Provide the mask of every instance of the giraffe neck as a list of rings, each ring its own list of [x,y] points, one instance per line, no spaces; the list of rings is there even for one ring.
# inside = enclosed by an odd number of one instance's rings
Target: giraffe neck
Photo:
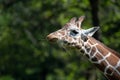
[[[98,67],[108,78],[108,79],[113,80],[120,80],[120,57],[119,53],[116,52],[107,47],[103,44],[91,37],[88,37],[88,40],[85,42],[83,42],[82,50],[84,51],[84,55],[86,55],[90,61]]]

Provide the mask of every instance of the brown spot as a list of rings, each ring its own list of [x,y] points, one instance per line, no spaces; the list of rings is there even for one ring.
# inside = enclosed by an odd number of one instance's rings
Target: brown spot
[[[109,76],[110,75],[114,72],[114,69],[110,66],[111,67],[107,68],[106,72]]]
[[[82,48],[78,45],[74,47],[78,48],[76,49],[80,49]]]
[[[118,61],[119,61],[119,58],[113,54],[110,55],[110,56],[105,59],[110,63],[108,64],[111,64],[112,66],[116,66]]]
[[[95,62],[98,61],[97,57],[96,56],[92,58],[91,61]]]
[[[67,39],[70,37],[66,36],[66,40]]]
[[[106,56],[109,51],[100,45],[96,45],[97,48],[100,53],[104,56]]]
[[[62,37],[62,40],[65,40],[65,37]]]
[[[63,31],[61,31],[60,34],[65,35],[65,32]]]
[[[97,43],[93,42],[89,39],[87,40],[89,44],[90,43],[92,45],[93,45]]]
[[[85,53],[85,51],[81,49],[80,51],[81,53]]]
[[[91,57],[87,54],[84,55],[88,58],[89,58]]]
[[[88,53],[90,50],[92,48],[87,45],[85,45],[85,49],[86,49]]]
[[[106,61],[103,61],[99,64],[95,64],[103,73],[105,68],[108,64],[107,65]]]
[[[107,80],[120,80],[120,75],[118,73],[117,75],[117,71],[116,73],[115,71],[113,75],[107,75],[106,73],[106,77],[109,79]]]
[[[71,45],[71,43],[67,43],[67,45]]]
[[[94,47],[92,47],[92,49],[90,53],[90,56],[93,56],[96,51],[96,48]]]
[[[96,56],[98,59],[99,60],[103,59],[102,55],[98,53],[97,52]]]
[[[72,38],[67,39],[70,41],[72,41]]]
[[[86,48],[86,49],[88,53],[91,49],[92,48]]]

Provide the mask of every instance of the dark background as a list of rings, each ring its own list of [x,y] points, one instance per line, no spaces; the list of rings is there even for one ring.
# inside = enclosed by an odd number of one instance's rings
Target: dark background
[[[94,36],[97,40],[98,39],[108,46],[117,51],[120,52],[120,1],[118,0],[0,0],[0,80],[106,80],[102,73],[99,71],[87,60],[81,55],[73,52],[72,50],[70,54],[66,52],[54,44],[50,44],[46,39],[46,35],[52,32],[61,28],[67,22],[73,17],[79,17],[83,15],[87,16],[86,17],[85,20],[82,25],[83,28],[89,28],[95,26],[101,26],[100,31]]]

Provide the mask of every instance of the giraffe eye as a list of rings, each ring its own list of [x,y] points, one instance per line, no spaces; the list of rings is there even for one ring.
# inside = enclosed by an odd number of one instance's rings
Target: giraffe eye
[[[71,30],[70,35],[74,36],[78,34],[79,32],[75,30]]]

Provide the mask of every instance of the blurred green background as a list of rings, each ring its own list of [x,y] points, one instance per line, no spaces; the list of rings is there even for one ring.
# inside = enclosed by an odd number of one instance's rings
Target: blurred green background
[[[106,80],[102,73],[96,69],[88,60],[78,53],[74,53],[74,51],[71,51],[71,53],[68,53],[63,50],[56,45],[54,44],[49,43],[46,39],[46,35],[60,28],[73,17],[80,17],[80,16],[85,14],[86,18],[82,25],[85,28],[89,28],[93,26],[99,26],[101,27],[101,31],[97,33],[95,37],[103,42],[103,43],[119,52],[120,52],[120,1],[118,0],[63,0],[0,0],[0,80]]]

